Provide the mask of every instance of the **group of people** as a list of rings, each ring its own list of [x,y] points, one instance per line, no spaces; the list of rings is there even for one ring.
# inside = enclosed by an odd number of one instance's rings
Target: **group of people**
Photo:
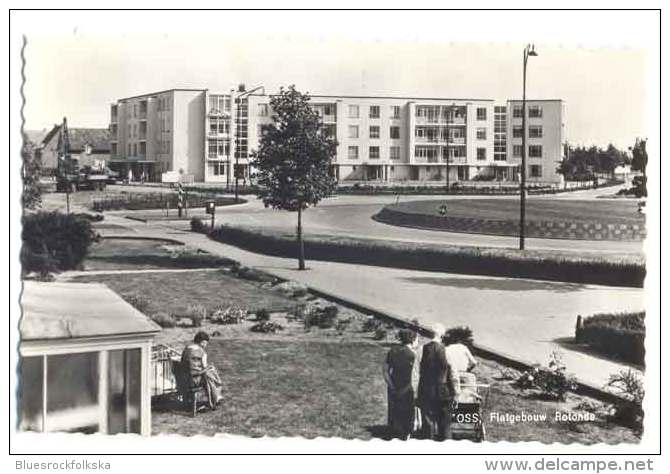
[[[450,438],[451,418],[455,403],[464,400],[472,401],[477,398],[476,387],[476,379],[472,371],[477,364],[466,344],[456,336],[445,336],[445,327],[436,324],[432,329],[433,339],[425,344],[419,354],[417,333],[407,329],[400,330],[398,335],[400,343],[389,350],[384,365],[384,376],[388,389],[388,424],[393,430],[395,435],[406,440],[410,435],[441,441]]]

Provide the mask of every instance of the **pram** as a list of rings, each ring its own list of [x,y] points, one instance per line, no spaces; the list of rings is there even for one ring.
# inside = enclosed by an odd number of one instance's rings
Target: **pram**
[[[476,442],[481,442],[486,440],[486,432],[483,412],[488,400],[490,388],[489,384],[478,384],[474,375],[470,373],[461,373],[461,391],[457,399],[454,404],[454,408],[452,414],[451,435],[452,439],[469,439]]]

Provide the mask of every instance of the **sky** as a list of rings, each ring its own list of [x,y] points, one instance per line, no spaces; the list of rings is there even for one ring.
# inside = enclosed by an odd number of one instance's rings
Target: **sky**
[[[140,12],[115,18],[120,12],[82,12],[61,22],[46,17],[22,24],[26,38],[26,129],[48,128],[66,116],[71,127],[107,127],[110,103],[120,98],[173,88],[204,88],[224,92],[242,82],[249,88],[261,84],[270,94],[283,85],[295,84],[299,90],[315,94],[507,99],[522,96],[522,53],[525,42],[519,40],[518,21],[526,25],[539,55],[528,62],[527,97],[566,101],[566,137],[570,144],[631,146],[637,136],[647,136],[655,108],[648,94],[657,57],[648,46],[654,35],[641,39],[638,31],[618,24],[645,26],[619,15],[609,21],[604,35],[602,15],[590,18],[588,13],[560,12],[526,12],[526,19],[504,12],[302,12],[296,16],[285,12]]]

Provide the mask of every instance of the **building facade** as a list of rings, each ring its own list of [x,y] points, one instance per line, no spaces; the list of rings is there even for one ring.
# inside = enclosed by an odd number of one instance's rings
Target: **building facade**
[[[338,145],[332,171],[340,183],[365,181],[394,183],[413,182],[447,183],[463,181],[518,181],[521,158],[521,102],[511,100],[501,104],[487,99],[457,99],[312,95],[311,104],[320,115],[328,133],[337,139]],[[270,96],[262,94],[245,94],[241,87],[222,93],[213,93],[206,89],[176,89],[118,100],[111,108],[111,146],[112,162],[120,173],[130,171],[136,180],[141,172],[148,181],[160,181],[168,173],[179,174],[182,180],[233,184],[236,170],[241,182],[249,182],[249,156],[258,147],[263,125],[271,123]],[[562,158],[564,138],[564,103],[560,100],[527,100],[527,177],[529,182],[559,184],[562,177],[555,171]]]

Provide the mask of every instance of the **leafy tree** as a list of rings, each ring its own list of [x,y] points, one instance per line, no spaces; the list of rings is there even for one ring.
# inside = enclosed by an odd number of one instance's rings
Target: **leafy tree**
[[[273,112],[272,123],[262,127],[263,134],[257,151],[252,154],[251,164],[255,170],[254,177],[260,189],[259,194],[265,206],[297,213],[297,241],[299,249],[299,269],[303,270],[305,266],[304,248],[302,226],[302,212],[310,206],[315,205],[334,191],[336,182],[330,173],[330,164],[336,153],[337,142],[326,130],[317,112],[310,107],[308,94],[299,93],[293,85],[286,89],[282,87],[277,95],[271,96],[270,105]]]
[[[646,150],[646,139],[637,138],[635,144],[632,149],[632,154],[631,169],[635,171],[641,171],[644,177],[646,177],[646,168],[648,161],[648,156]]]
[[[556,171],[563,175],[566,179],[571,180],[581,181],[594,179],[597,174],[608,174],[612,176],[616,167],[626,163],[629,159],[626,152],[617,149],[613,144],[609,144],[607,148],[603,149],[596,146],[586,147],[570,147],[565,145],[564,159],[560,163]]]
[[[39,186],[39,180],[41,172],[41,158],[39,154],[34,151],[33,144],[24,136],[24,142],[21,150],[21,154],[23,163],[22,168],[22,175],[23,185],[21,201],[24,209],[35,209],[41,207],[41,190]]]

